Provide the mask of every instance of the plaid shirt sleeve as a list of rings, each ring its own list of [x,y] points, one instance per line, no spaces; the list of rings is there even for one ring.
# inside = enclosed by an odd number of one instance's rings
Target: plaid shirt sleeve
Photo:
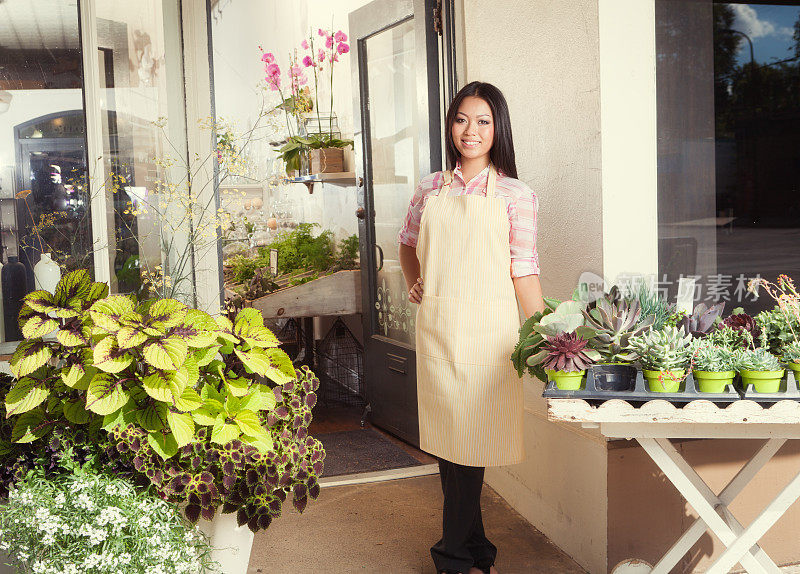
[[[407,213],[398,235],[398,242],[416,249],[420,225],[423,211],[429,195],[433,190],[438,188],[440,184],[442,176],[442,172],[436,172],[421,179],[411,199]]]
[[[540,273],[537,244],[538,199],[530,187],[521,181],[505,177],[503,182],[509,197],[508,211],[510,226],[509,240],[512,260],[511,269],[512,277],[523,277],[529,275],[536,275]]]

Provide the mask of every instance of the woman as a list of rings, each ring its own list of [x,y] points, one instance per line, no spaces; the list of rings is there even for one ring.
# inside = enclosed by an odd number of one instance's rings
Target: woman
[[[526,317],[543,308],[536,245],[536,198],[528,186],[516,179],[517,175],[508,106],[501,92],[491,84],[472,82],[459,91],[450,106],[446,118],[446,154],[450,171],[434,173],[420,180],[399,236],[401,264],[411,301],[417,303],[416,338],[417,374],[421,449],[438,457],[444,498],[442,539],[430,549],[438,573],[495,574],[496,547],[485,537],[481,516],[480,499],[485,467],[514,464],[523,460],[522,419],[523,406],[522,385],[509,361],[518,338],[520,324],[518,300]]]

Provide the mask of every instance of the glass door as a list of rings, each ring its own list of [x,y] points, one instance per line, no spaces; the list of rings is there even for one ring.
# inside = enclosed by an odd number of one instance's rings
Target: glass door
[[[355,129],[358,177],[361,182],[358,213],[361,249],[366,391],[372,422],[418,446],[417,404],[414,343],[416,306],[409,302],[399,261],[397,237],[417,182],[426,174],[441,169],[441,151],[439,99],[439,65],[437,36],[433,24],[433,2],[429,0],[401,1],[377,0],[350,14],[350,31],[357,48],[358,65],[354,72],[354,90],[357,94],[355,116],[357,124]]]

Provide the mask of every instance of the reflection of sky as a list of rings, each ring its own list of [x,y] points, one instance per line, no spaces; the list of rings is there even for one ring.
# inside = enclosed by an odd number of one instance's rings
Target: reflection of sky
[[[793,37],[794,25],[800,15],[800,6],[763,5],[751,4],[729,4],[736,14],[736,19],[732,28],[748,35],[753,42],[755,62],[767,63],[794,57],[794,42]],[[740,50],[738,56],[738,64],[748,63],[750,59],[749,47],[747,41],[743,40],[740,45]]]

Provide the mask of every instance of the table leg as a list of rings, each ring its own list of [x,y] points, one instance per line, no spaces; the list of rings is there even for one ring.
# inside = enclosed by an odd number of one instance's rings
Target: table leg
[[[739,561],[741,556],[747,553],[749,548],[763,536],[795,502],[800,496],[800,472],[795,477],[744,531],[726,550],[708,570],[706,574],[720,574],[727,573]]]
[[[716,498],[716,507],[735,534],[739,535],[745,529],[726,508],[758,472],[774,455],[786,441],[786,439],[769,439],[762,446],[723,489]],[[706,531],[709,527],[699,516],[691,526],[665,554],[653,568],[652,574],[668,574],[680,560]],[[751,551],[759,560],[762,565],[775,571],[777,567],[761,548],[756,545]]]
[[[716,507],[720,500],[677,451],[668,439],[636,438],[644,449],[686,500],[700,516],[707,525],[727,547],[733,544],[737,538],[736,534],[721,516],[717,512]],[[740,561],[750,574],[764,574],[778,571],[769,565],[763,565],[753,555],[746,551]]]

